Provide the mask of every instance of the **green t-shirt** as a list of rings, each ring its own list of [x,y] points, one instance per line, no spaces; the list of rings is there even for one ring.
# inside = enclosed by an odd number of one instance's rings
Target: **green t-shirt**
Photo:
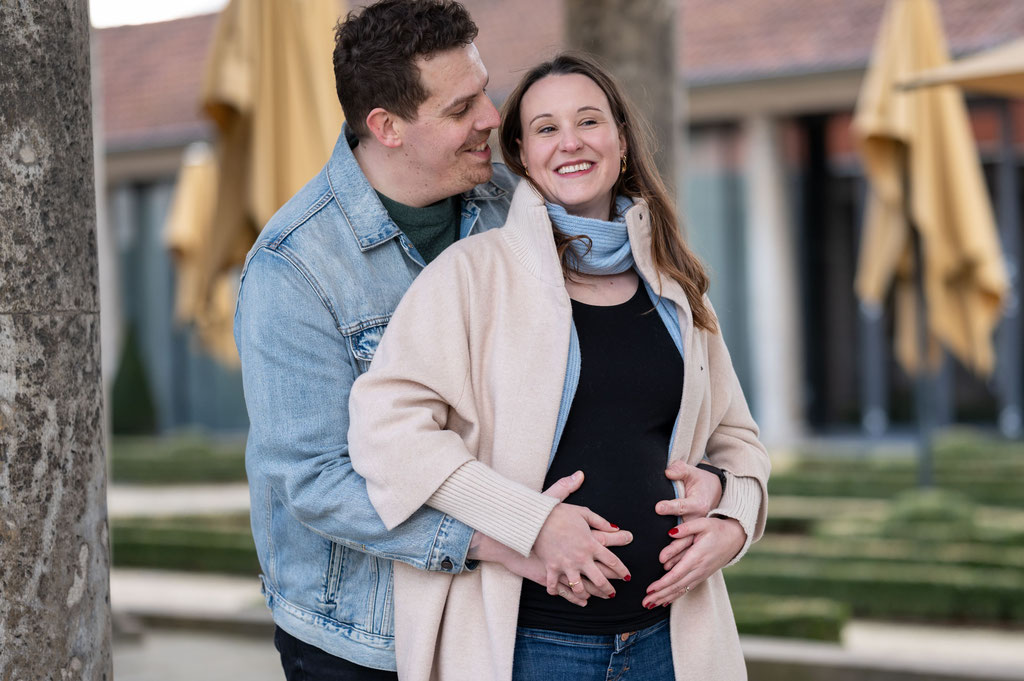
[[[459,238],[461,222],[461,196],[455,195],[424,207],[411,207],[393,200],[378,192],[376,192],[386,211],[406,236],[410,239],[417,250],[428,264]]]

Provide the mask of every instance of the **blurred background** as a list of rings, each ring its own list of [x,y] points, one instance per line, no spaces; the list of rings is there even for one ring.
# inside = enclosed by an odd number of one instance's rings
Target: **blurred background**
[[[678,0],[658,3],[556,0],[463,0],[480,28],[477,44],[491,77],[488,92],[499,106],[524,69],[568,46],[597,46],[647,110],[660,143],[659,165],[677,190],[689,242],[710,268],[712,298],[740,381],[774,459],[768,532],[741,563],[726,571],[752,679],[1024,679],[1024,446],[1021,416],[1024,352],[1019,318],[1024,119],[1024,58],[1016,41],[1024,34],[1024,3],[1019,0]],[[318,161],[275,184],[260,185],[259,159],[286,152],[249,151],[251,163],[227,162],[237,131],[260,126],[260,97],[277,87],[299,96],[333,98],[332,22],[311,25],[316,85],[303,91],[298,70],[261,85],[259,65],[283,46],[244,30],[257,0],[128,3],[92,0],[93,66],[104,364],[111,428],[112,607],[115,614],[115,673],[119,679],[281,678],[249,531],[243,455],[247,419],[230,325],[241,256],[263,223],[327,158],[342,113],[326,110],[330,133]],[[918,77],[934,66],[1011,46],[993,75],[933,74],[965,85],[923,85]],[[234,219],[227,221],[217,198],[234,194],[233,182],[242,183]],[[272,135],[280,147],[299,142],[304,131],[284,125]],[[282,0],[271,9],[286,17],[296,3]],[[900,239],[878,236],[891,227]]]

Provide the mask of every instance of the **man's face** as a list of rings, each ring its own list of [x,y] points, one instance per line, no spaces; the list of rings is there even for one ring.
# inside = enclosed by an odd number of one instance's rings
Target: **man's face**
[[[432,197],[431,202],[461,193],[492,178],[491,152],[487,142],[490,131],[499,125],[499,114],[484,91],[489,77],[474,44],[433,54],[429,59],[419,58],[416,62],[420,72],[421,83],[429,94],[427,99],[421,103],[415,121],[400,121],[402,148],[410,173],[410,181],[420,183],[426,195]]]

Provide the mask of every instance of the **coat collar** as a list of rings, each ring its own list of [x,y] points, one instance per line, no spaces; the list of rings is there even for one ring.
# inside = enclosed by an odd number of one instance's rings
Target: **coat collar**
[[[536,277],[553,286],[563,287],[565,282],[554,241],[551,222],[546,209],[544,199],[529,181],[521,181],[514,193],[506,224],[502,230],[502,234],[520,262]],[[650,211],[644,199],[637,199],[625,215],[631,248],[637,269],[644,280],[648,282],[656,294],[667,298],[675,303],[680,313],[680,322],[686,321],[684,328],[692,323],[691,312],[687,297],[681,286],[674,279],[659,276],[651,257]]]

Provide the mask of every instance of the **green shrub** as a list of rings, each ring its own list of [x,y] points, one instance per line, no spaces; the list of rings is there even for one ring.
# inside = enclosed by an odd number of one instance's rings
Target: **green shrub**
[[[1024,547],[1008,547],[1000,544],[980,543],[951,543],[892,538],[866,537],[847,537],[767,535],[751,547],[749,555],[761,558],[775,557],[782,559],[802,557],[811,560],[827,562],[847,562],[853,558],[888,563],[897,571],[904,564],[930,565],[941,564],[988,568],[1008,568],[1024,571]]]
[[[842,629],[849,617],[849,608],[844,604],[828,599],[816,598],[784,597],[745,593],[731,595],[731,601],[739,632],[743,634],[778,637],[796,638],[835,642],[839,642]]]
[[[115,482],[142,484],[163,484],[245,482],[244,441],[239,438],[213,438],[195,432],[159,437],[115,437],[112,443],[112,477]]]
[[[112,431],[118,433],[146,434],[156,432],[156,413],[149,382],[137,338],[137,333],[134,325],[129,325],[125,331],[123,348],[111,395]]]
[[[861,445],[857,448],[846,447],[844,451],[805,451],[789,462],[787,467],[773,474],[769,486],[771,494],[802,496],[843,496],[888,499],[917,487],[917,463],[912,447],[866,449]],[[1024,478],[1024,442],[1007,440],[983,433],[962,429],[943,433],[935,441],[933,456],[935,483],[938,488],[962,493],[977,503],[995,505],[1024,507],[1024,487],[1017,482]]]
[[[970,541],[978,536],[975,520],[975,508],[969,499],[961,493],[947,490],[931,489],[920,489],[902,493],[893,501],[881,526],[881,535],[889,537],[924,540],[939,542],[963,542]]]
[[[821,561],[806,557],[788,558],[751,554],[724,573],[732,594],[753,593],[829,598],[849,604],[853,615],[889,619],[917,619],[995,623],[1024,621],[1024,574],[1018,569],[973,568],[956,565],[927,564],[903,565],[896,570],[891,563],[865,560]]]
[[[113,564],[119,567],[140,567],[176,570],[251,575],[259,574],[259,564],[249,528],[247,515],[117,519],[113,521],[111,531]]]

